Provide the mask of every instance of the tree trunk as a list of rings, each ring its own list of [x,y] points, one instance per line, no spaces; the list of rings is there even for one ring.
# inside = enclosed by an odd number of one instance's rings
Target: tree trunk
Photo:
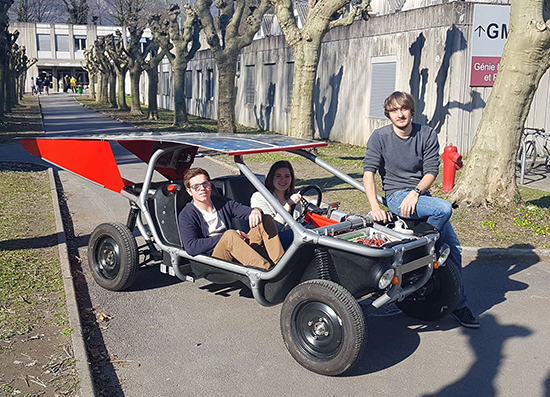
[[[159,80],[158,75],[158,70],[155,68],[147,69],[148,81],[148,119],[153,120],[158,120],[158,105],[157,101],[158,83]]]
[[[109,76],[103,73],[100,73],[98,77],[98,94],[95,100],[99,103],[109,103]]]
[[[96,98],[96,95],[95,82],[97,74],[96,73],[90,74],[92,73],[89,73],[89,77],[90,81],[89,87],[90,93],[90,97],[94,99]]]
[[[118,72],[118,70],[116,74],[117,86],[117,98],[118,96],[117,103],[118,109],[121,110],[127,111],[130,109],[129,108],[126,102],[125,85],[125,80],[126,72]]]
[[[510,33],[503,54],[497,78],[486,106],[471,150],[469,154],[463,171],[455,189],[450,196],[451,201],[473,206],[478,206],[497,203],[509,203],[514,200],[517,189],[515,177],[515,161],[521,134],[537,88],[542,77],[550,65],[550,22],[541,22],[543,0],[515,0],[512,4]],[[531,8],[537,2],[538,19]]]
[[[187,64],[181,60],[178,62],[176,57],[176,62],[173,63],[174,104],[174,126],[184,126],[189,124],[188,116],[186,110],[184,87],[185,83],[185,72]]]
[[[5,93],[5,89],[6,83],[5,85],[6,77],[6,67],[4,62],[1,58],[0,61],[0,119],[4,119]]]
[[[111,106],[111,107],[116,108],[117,106],[116,88],[117,80],[116,74],[112,73],[110,74],[109,75],[109,102]]]
[[[140,96],[140,88],[139,86],[141,73],[136,71],[130,70],[131,90],[131,109],[130,114],[143,114],[141,109]],[[141,68],[138,69],[141,70]]]
[[[23,100],[23,99],[25,91],[26,71],[22,73],[18,80],[18,86],[19,100]]]
[[[293,47],[295,59],[295,72],[293,84],[293,94],[291,108],[289,135],[299,137],[312,139],[314,136],[314,121],[313,98],[317,68],[319,60],[320,42],[302,40]]]
[[[219,68],[218,87],[218,118],[217,133],[236,133],[235,116],[235,84],[236,68],[238,53],[234,60],[225,59],[223,62],[219,61],[217,63]]]
[[[4,109],[5,113],[10,113],[15,104],[14,97],[15,94],[13,84],[13,73],[9,70],[8,69],[6,75],[5,100]]]

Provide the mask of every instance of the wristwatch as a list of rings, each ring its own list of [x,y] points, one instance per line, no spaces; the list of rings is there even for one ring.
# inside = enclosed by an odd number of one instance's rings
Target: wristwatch
[[[421,196],[423,192],[422,191],[419,187],[416,187],[412,190],[415,192],[420,196],[420,194]]]

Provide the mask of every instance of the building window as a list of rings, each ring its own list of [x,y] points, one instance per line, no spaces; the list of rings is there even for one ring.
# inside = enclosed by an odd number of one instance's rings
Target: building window
[[[294,62],[291,62],[287,63],[287,76],[286,80],[287,84],[287,90],[286,107],[290,109],[292,102],[293,89],[294,67]]]
[[[51,39],[50,34],[37,34],[37,37],[38,51],[51,51]]]
[[[77,51],[82,51],[86,49],[86,37],[84,36],[75,36],[74,41],[74,50]]]
[[[187,98],[192,98],[192,71],[189,70],[185,72],[185,88],[184,86],[185,96]]]
[[[207,69],[206,82],[206,100],[208,101],[213,100],[214,96],[214,70],[212,69]]]
[[[387,57],[383,57],[373,58],[371,61],[372,66],[371,79],[371,89],[370,102],[369,117],[374,118],[385,118],[383,105],[385,100],[391,93],[395,91],[396,77],[396,56],[389,56]]]
[[[67,35],[57,35],[55,36],[56,42],[56,51],[63,52],[68,52],[69,50],[69,36]]]
[[[255,84],[256,80],[255,65],[246,65],[246,82],[245,103],[248,105],[254,105],[255,101]]]
[[[200,100],[204,98],[203,81],[203,74],[202,70],[197,70],[197,75],[196,73],[197,79],[197,99],[199,99]]]

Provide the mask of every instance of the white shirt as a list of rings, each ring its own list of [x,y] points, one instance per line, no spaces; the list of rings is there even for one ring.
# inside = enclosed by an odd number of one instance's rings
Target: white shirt
[[[209,236],[213,236],[217,235],[222,234],[228,229],[222,220],[218,215],[217,211],[215,209],[212,213],[205,211],[197,206],[195,202],[192,202],[195,206],[200,212],[202,214],[203,218],[208,225],[208,232]]]

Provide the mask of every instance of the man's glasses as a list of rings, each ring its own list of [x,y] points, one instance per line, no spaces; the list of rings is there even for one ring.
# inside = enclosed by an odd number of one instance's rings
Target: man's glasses
[[[205,182],[197,184],[191,185],[190,188],[191,189],[196,192],[198,192],[202,188],[206,189],[210,189],[211,187],[211,182],[209,181],[205,181]]]

